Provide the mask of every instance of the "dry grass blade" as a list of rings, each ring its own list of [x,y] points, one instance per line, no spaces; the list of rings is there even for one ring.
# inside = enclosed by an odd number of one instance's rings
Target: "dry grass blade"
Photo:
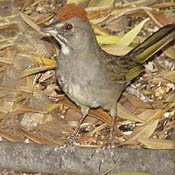
[[[16,89],[21,92],[32,93],[36,91],[34,90],[32,86],[32,88],[28,86],[29,87],[25,86],[20,86]]]
[[[14,45],[14,41],[16,40],[17,36],[15,36],[15,37],[3,39],[0,40],[0,50],[10,47]]]
[[[170,7],[175,6],[175,2],[164,2],[162,3],[158,3],[160,4],[157,3],[150,6],[153,8],[166,8]]]
[[[26,54],[19,54],[17,55],[23,56],[29,58],[31,58],[37,61],[39,64],[48,66],[51,65],[56,65],[56,61],[52,59],[47,58],[38,56]]]
[[[0,112],[7,114],[9,111],[9,109],[2,107],[0,107]]]
[[[0,22],[2,23],[4,21],[9,21],[13,20],[16,16],[17,15],[10,15],[12,16],[8,16],[2,17],[0,15]]]
[[[5,86],[0,85],[0,90],[5,90],[15,92],[19,91],[22,92],[32,93],[36,91],[32,90],[34,89],[29,87],[24,86],[20,86],[16,89],[12,89]]]
[[[28,112],[33,112],[38,113],[45,114],[48,112],[44,111],[38,110],[31,107],[25,106],[26,105],[16,104],[16,108],[14,110],[15,115],[16,114]]]
[[[48,21],[55,15],[53,13],[50,13],[46,14],[42,15],[44,16],[40,16],[37,18],[36,16],[35,21],[38,25],[41,24],[48,23]]]
[[[1,136],[9,141],[16,142],[24,142],[24,139],[16,136],[8,133],[4,131],[0,130],[0,136]]]
[[[5,30],[6,29],[16,31],[20,30],[18,28],[18,26],[16,22],[10,22],[8,23],[0,24],[0,30]]]
[[[34,68],[24,70],[24,72],[22,74],[21,78],[23,78],[27,76],[31,75],[45,71],[46,71],[50,70],[55,69],[55,65],[50,65],[52,66],[45,66]]]
[[[11,64],[13,64],[13,60],[9,58],[4,57],[0,57],[0,63]]]
[[[39,63],[43,65],[56,65],[56,61],[51,59],[40,57],[36,56],[32,56],[31,54],[31,58],[32,58],[38,62]],[[30,57],[30,56],[29,55],[29,57]]]
[[[27,131],[21,127],[19,129],[24,136],[36,143],[43,144],[57,144],[53,141],[51,141],[47,139],[36,137],[38,136],[35,136]]]
[[[108,126],[106,123],[103,124],[97,127],[92,131],[87,134],[87,136],[93,135],[98,132],[104,129]]]
[[[17,11],[18,13],[24,21],[36,31],[42,35],[46,35],[44,33],[40,31],[40,27],[34,22],[25,14],[19,11]]]
[[[153,149],[175,149],[175,141],[167,140],[156,139],[146,138],[148,139],[144,138],[141,138],[137,140],[142,144],[145,145],[146,148]]]

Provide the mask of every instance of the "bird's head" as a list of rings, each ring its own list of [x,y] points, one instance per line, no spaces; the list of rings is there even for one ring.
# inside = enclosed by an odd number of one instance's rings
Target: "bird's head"
[[[74,15],[71,13],[69,13],[69,16],[64,15],[67,11],[64,10],[65,7],[62,8],[64,9],[59,11],[61,11],[61,15],[63,15],[65,19],[63,19],[57,15],[57,16],[50,25],[46,26],[40,30],[47,34],[54,37],[56,41],[58,41],[61,46],[61,50],[65,55],[70,53],[73,50],[77,50],[81,51],[83,49],[88,49],[92,43],[93,42],[97,39],[95,39],[95,35],[93,32],[90,24],[87,19],[87,16],[80,17],[78,12],[78,15]],[[75,7],[82,9],[81,7],[77,6]]]

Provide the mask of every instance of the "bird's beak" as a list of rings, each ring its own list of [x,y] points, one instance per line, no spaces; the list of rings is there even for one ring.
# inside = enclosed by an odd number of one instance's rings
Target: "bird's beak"
[[[49,25],[42,28],[41,27],[41,32],[46,33],[49,35],[53,35],[52,36],[57,34],[58,31],[64,24],[57,20],[55,21],[54,21]]]

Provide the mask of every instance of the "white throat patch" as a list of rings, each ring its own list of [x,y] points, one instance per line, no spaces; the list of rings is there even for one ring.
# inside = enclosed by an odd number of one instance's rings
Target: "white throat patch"
[[[67,43],[67,40],[60,35],[56,34],[58,35],[54,35],[54,37],[61,45],[61,51],[64,53],[62,54],[68,55],[70,52],[70,50],[66,43]]]

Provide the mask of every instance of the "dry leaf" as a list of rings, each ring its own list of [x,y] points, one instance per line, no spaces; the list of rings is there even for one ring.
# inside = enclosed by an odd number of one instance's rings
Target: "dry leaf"
[[[63,145],[65,143],[60,141],[60,143],[55,142],[50,140],[38,137],[30,133],[21,127],[19,129],[22,133],[22,134],[28,138],[29,139],[36,143],[43,144],[59,144]]]
[[[126,119],[137,122],[141,122],[144,123],[144,120],[143,120],[137,116],[132,113],[124,107],[119,103],[117,105],[118,116],[121,118]]]
[[[154,149],[175,149],[175,141],[167,140],[156,139],[146,138],[148,139],[144,138],[140,138],[142,139],[138,139],[138,140],[140,143],[145,145],[147,147],[145,148]]]
[[[119,44],[127,46],[131,44],[135,38],[141,30],[146,22],[149,21],[149,18],[146,18],[146,19],[141,22],[141,23],[137,25],[131,30],[123,36],[119,42]]]
[[[123,144],[134,144],[138,143],[138,139],[147,138],[149,138],[153,133],[157,127],[159,120],[156,120],[152,121],[140,127],[136,127],[133,132]]]
[[[167,20],[166,16],[158,11],[154,10],[153,12],[152,10],[152,13],[156,19],[158,22],[159,20],[159,23],[163,25],[163,26],[168,24],[168,20]]]
[[[170,82],[175,83],[175,71],[171,71],[167,72],[166,74],[164,74],[163,78],[170,81]]]
[[[121,45],[114,44],[116,45],[106,45],[102,46],[102,49],[108,53],[111,54],[119,56],[125,55],[130,51],[133,49],[127,46]]]
[[[1,136],[8,140],[8,141],[17,142],[24,142],[24,139],[16,136],[17,135],[13,135],[1,130],[0,131],[0,136]]]
[[[146,122],[153,120],[155,115],[156,115],[156,114],[161,112],[161,109],[147,109],[145,110],[137,116]]]
[[[132,95],[130,95],[126,93],[124,95],[128,100],[129,102],[130,100],[130,104],[131,103],[135,106],[139,108],[152,108],[151,104],[145,102],[141,100],[137,97]]]

